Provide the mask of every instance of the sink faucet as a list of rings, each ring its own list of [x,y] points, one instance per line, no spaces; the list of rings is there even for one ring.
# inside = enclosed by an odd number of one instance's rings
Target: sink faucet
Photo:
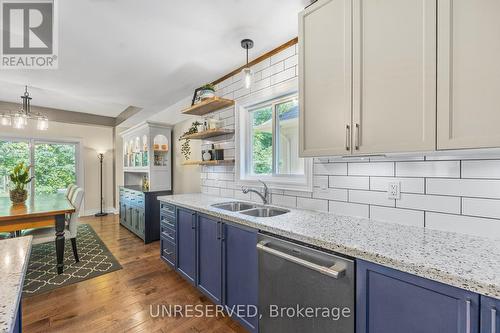
[[[250,189],[246,187],[242,187],[242,192],[246,194],[250,192],[256,193],[262,200],[265,205],[269,203],[269,191],[268,187],[264,181],[258,180],[258,181],[262,183],[264,187],[264,195],[262,195],[259,191],[252,189]]]

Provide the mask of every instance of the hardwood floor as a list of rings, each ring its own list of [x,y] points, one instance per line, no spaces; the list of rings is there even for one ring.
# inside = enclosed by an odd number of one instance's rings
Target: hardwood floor
[[[159,241],[144,246],[142,241],[124,228],[120,227],[117,214],[101,218],[82,218],[80,222],[90,224],[123,267],[123,269],[92,279],[64,287],[42,294],[23,299],[23,331],[28,332],[239,332],[246,332],[239,324],[227,317],[212,317],[188,318],[180,316],[174,317],[152,318],[150,306],[153,305],[153,313],[156,313],[157,305],[178,305],[212,304],[207,298],[166,265],[159,257]]]

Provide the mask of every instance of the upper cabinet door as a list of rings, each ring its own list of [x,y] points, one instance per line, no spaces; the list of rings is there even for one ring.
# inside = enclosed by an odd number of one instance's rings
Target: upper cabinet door
[[[350,154],[349,134],[351,123],[351,0],[319,0],[299,14],[299,60],[300,128],[300,156],[306,157]]]
[[[500,51],[500,21],[498,17],[500,10],[500,2],[496,0],[440,0],[438,11],[438,65],[438,149],[493,147],[500,147],[500,132],[498,128],[500,121],[500,63],[499,59]]]
[[[436,136],[436,0],[379,0],[375,1],[353,0],[353,154],[363,154],[434,150]]]

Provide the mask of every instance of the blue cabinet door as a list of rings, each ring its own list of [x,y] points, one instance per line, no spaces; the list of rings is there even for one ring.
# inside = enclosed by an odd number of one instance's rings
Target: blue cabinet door
[[[196,272],[196,213],[187,209],[177,208],[177,263],[177,270],[186,278],[193,283],[195,282]]]
[[[477,333],[479,328],[479,295],[464,290],[370,263],[357,260],[357,333]]]
[[[258,303],[258,261],[256,245],[257,245],[257,231],[235,226],[230,224],[224,224],[223,241],[223,264],[224,283],[225,287],[224,292],[224,303],[229,311],[233,311],[234,314],[241,314],[233,317],[242,323],[250,332],[258,332],[258,315],[256,311]]]
[[[222,226],[220,221],[202,214],[198,213],[197,224],[197,230],[198,244],[197,248],[198,264],[197,284],[200,289],[215,302],[220,304],[222,296],[222,244],[221,240]]]
[[[500,300],[493,299],[488,297],[481,296],[481,333],[500,333]]]

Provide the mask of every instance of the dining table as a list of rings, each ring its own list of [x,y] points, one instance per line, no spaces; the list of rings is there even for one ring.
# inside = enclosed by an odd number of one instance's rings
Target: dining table
[[[58,274],[62,273],[64,269],[63,261],[64,263],[65,231],[66,214],[75,213],[75,209],[64,193],[59,193],[55,194],[36,194],[29,197],[23,204],[13,204],[9,197],[0,197],[0,232],[9,232],[18,234],[23,230],[31,229],[35,228],[54,227],[57,265],[57,270]]]

